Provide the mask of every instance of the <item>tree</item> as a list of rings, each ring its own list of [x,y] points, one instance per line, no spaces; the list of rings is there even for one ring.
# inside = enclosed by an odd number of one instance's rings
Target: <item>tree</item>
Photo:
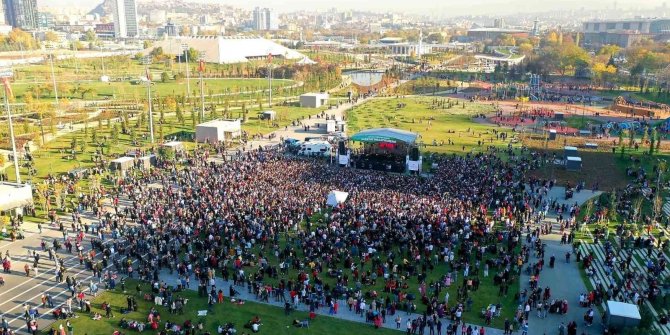
[[[82,138],[82,140],[80,144],[79,143],[79,148],[81,153],[84,154],[88,144],[87,143],[85,138]]]
[[[633,129],[629,129],[628,132],[629,138],[629,142],[628,144],[629,148],[632,148],[635,142],[635,133]]]
[[[184,116],[182,111],[179,105],[177,105],[176,108],[175,113],[176,111],[176,117],[179,123],[182,124],[184,123]]]
[[[182,57],[186,57],[187,54],[188,56],[188,58],[189,64],[193,64],[198,61],[199,57],[199,51],[191,47],[189,48],[183,52]]]
[[[94,42],[97,38],[97,36],[94,30],[92,29],[90,29],[86,31],[84,39],[88,42]]]
[[[594,78],[593,78],[596,83],[602,84],[609,79],[612,75],[616,74],[617,69],[613,66],[600,62],[595,62],[591,68]]]
[[[35,49],[38,44],[31,34],[24,31],[18,28],[14,28],[8,35],[8,40],[11,45],[17,46],[17,48],[28,49]]]
[[[440,33],[430,33],[426,38],[426,42],[431,43],[435,43],[439,44],[443,43],[445,39],[443,35]]]
[[[609,210],[608,215],[609,213],[609,218],[611,221],[615,221],[617,216],[617,212],[618,200],[616,190],[614,190],[610,193],[609,204]]]
[[[55,32],[51,31],[47,31],[45,34],[45,41],[50,42],[58,42],[60,39],[58,35]]]
[[[164,70],[161,74],[161,82],[166,83],[169,79],[169,74],[165,71]]]
[[[119,139],[119,130],[117,124],[114,124],[111,130],[111,135],[110,133],[111,138],[114,143],[117,143]]]
[[[607,45],[603,45],[599,50],[597,54],[600,55],[610,56],[610,57],[617,54],[621,49],[618,45],[608,44]]]
[[[70,144],[70,149],[74,159],[77,159],[77,149],[79,145],[79,140],[77,136],[74,136],[71,141]]]

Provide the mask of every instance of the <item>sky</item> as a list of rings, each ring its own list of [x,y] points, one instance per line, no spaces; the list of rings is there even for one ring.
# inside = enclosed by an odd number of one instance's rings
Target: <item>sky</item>
[[[279,12],[287,12],[301,9],[326,10],[335,7],[341,10],[370,10],[379,12],[394,11],[402,11],[414,13],[431,14],[440,13],[447,16],[470,14],[478,15],[483,14],[510,14],[516,12],[540,12],[564,9],[578,9],[582,8],[590,9],[606,7],[612,8],[616,2],[619,8],[629,8],[633,6],[640,8],[647,8],[659,6],[666,2],[670,4],[670,0],[538,0],[385,0],[186,0],[184,1],[218,3],[247,8],[252,8],[256,6],[273,8]],[[63,7],[68,6],[88,7],[93,8],[103,0],[38,0],[38,5],[55,6]]]

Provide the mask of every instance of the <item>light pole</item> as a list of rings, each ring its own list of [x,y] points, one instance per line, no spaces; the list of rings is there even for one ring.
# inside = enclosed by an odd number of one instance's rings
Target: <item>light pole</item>
[[[151,56],[147,55],[144,59],[145,70],[147,79],[147,86],[148,104],[149,122],[150,138],[152,145],[154,142],[153,117],[152,105],[151,86],[152,83],[151,76],[149,70],[149,65],[151,62]]]
[[[269,51],[267,61],[268,59],[268,79],[269,87],[268,104],[269,108],[272,108],[272,59],[272,55]]]
[[[105,65],[104,56],[102,48],[102,46],[100,46],[101,59],[102,67],[102,75],[104,78],[105,74]]]
[[[190,78],[189,63],[188,52],[189,54],[189,49],[188,45],[184,43],[184,44],[181,45],[185,55],[186,65],[187,88],[187,97],[190,97]]]
[[[201,121],[204,121],[205,117],[205,111],[204,90],[204,82],[203,78],[204,68],[204,57],[205,53],[204,52],[200,52],[199,57],[199,64],[198,68],[200,83],[200,90],[201,106],[200,115]]]
[[[54,67],[54,54],[52,51],[49,55],[51,71],[52,81],[54,88],[55,101],[56,105],[56,109],[58,109],[59,105],[59,101],[56,81]],[[53,51],[53,47],[52,46],[48,46],[49,50]]]
[[[0,78],[4,86],[4,102],[8,120],[9,126],[12,149],[13,160],[15,172],[16,182],[21,183],[20,173],[19,169],[17,152],[11,112],[9,104],[9,95],[11,94],[11,90],[9,84],[9,80],[13,75],[13,71],[10,69],[4,69],[0,71]]]

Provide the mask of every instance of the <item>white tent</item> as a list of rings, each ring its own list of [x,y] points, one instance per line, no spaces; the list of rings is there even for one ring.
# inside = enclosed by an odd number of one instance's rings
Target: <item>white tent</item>
[[[333,190],[328,194],[327,201],[327,205],[333,207],[341,203],[345,202],[348,197],[348,193],[346,192],[339,191]]]
[[[318,63],[312,60],[307,57],[305,57],[296,63],[299,65],[311,65],[316,64]]]
[[[9,182],[0,182],[0,211],[8,211],[28,205],[33,204],[32,187],[28,184],[20,184]]]

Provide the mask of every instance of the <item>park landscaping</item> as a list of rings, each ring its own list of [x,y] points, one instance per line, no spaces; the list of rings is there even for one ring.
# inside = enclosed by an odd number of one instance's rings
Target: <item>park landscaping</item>
[[[492,130],[496,129],[505,132],[510,130],[486,123],[484,119],[478,117],[482,114],[488,114],[494,112],[494,106],[486,104],[474,103],[452,98],[410,97],[408,98],[384,98],[376,99],[347,111],[347,124],[350,134],[367,129],[389,127],[411,131],[419,134],[418,141],[423,151],[435,153],[449,153],[486,152],[488,146],[505,147],[509,142],[498,140]]]

